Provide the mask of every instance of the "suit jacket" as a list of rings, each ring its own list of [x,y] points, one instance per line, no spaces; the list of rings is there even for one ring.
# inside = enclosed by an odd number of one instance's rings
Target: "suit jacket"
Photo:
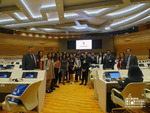
[[[130,56],[129,67],[132,66],[138,66],[138,64],[137,57],[133,55]],[[126,56],[125,59],[126,67],[127,65],[127,60],[128,56]]]
[[[103,61],[103,69],[105,69],[109,68],[114,69],[115,59],[115,58],[111,53],[110,56],[106,55]]]
[[[81,63],[81,67],[82,69],[86,69],[86,72],[88,72],[89,67],[89,63],[88,59],[83,59]]]
[[[122,85],[122,89],[124,89],[129,83],[136,82],[143,82],[143,78],[141,77],[127,77],[129,78],[125,78],[125,80],[121,81],[123,80],[119,80],[118,82],[121,87]]]
[[[38,69],[39,68],[39,64],[38,57],[36,54],[34,54],[36,63],[34,68],[34,62],[31,57],[30,53],[26,53],[28,54],[24,54],[22,60],[22,70],[31,70]]]

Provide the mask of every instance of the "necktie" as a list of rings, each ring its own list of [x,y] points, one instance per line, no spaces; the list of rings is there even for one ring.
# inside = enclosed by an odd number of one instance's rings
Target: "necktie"
[[[35,59],[33,55],[34,54],[31,54],[34,65],[34,69],[35,67]]]

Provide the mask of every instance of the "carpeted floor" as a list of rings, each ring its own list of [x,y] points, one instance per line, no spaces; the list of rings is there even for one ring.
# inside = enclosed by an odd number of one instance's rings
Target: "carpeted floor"
[[[89,87],[88,86],[80,85],[79,86],[79,82],[78,82],[74,84],[65,83],[67,84],[65,85],[60,84],[60,88],[56,88],[56,90],[50,94],[46,94],[45,103],[44,107],[42,111],[42,113],[103,113],[101,109],[100,109],[98,104],[98,100],[95,100],[94,95],[94,89],[89,89]]]
[[[98,104],[98,100],[95,100],[94,95],[94,89],[89,89],[89,86],[79,85],[79,82],[73,84],[66,83],[66,85],[59,84],[60,88],[55,88],[57,89],[53,92],[49,94],[46,94],[45,103],[45,104],[41,113],[103,113]],[[12,112],[8,112],[0,110],[0,113],[10,113]]]

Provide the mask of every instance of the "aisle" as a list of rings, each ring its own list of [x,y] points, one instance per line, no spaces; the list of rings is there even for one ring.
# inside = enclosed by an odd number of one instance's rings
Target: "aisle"
[[[98,100],[95,100],[94,95],[94,89],[89,89],[89,87],[87,86],[81,85],[80,87],[79,82],[78,82],[73,85],[68,83],[65,85],[60,84],[60,88],[58,88],[53,92],[50,94],[46,94],[45,103],[44,107],[41,113],[103,113],[101,109],[100,109],[98,104]]]

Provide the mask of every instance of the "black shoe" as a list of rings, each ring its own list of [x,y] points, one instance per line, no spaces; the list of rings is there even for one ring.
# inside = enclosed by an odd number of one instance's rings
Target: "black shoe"
[[[78,80],[75,80],[75,82],[78,82]]]
[[[55,88],[51,88],[51,90],[55,90]]]
[[[59,88],[59,86],[57,85],[53,86]]]
[[[83,85],[86,86],[88,84],[86,83]]]
[[[48,90],[51,92],[53,92],[53,90],[51,89]]]
[[[63,84],[64,85],[65,85],[64,81]]]
[[[83,83],[78,84],[81,85],[83,85]]]
[[[51,91],[50,90],[46,90],[46,93],[51,93]]]

